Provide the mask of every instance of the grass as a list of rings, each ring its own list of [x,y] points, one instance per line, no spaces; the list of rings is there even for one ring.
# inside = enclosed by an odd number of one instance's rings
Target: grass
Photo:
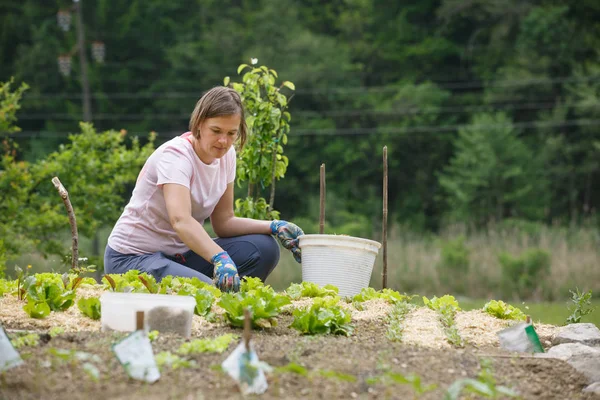
[[[533,321],[561,326],[565,324],[568,316],[571,314],[567,307],[572,306],[570,302],[566,300],[565,301],[547,302],[532,302],[512,303],[510,304],[521,309],[526,314],[531,316]],[[459,306],[465,311],[477,309],[482,309],[484,305],[488,300],[480,299],[459,299]],[[597,299],[592,301],[593,305],[597,308],[590,314],[583,317],[581,322],[588,322],[593,323],[600,328],[600,300]]]

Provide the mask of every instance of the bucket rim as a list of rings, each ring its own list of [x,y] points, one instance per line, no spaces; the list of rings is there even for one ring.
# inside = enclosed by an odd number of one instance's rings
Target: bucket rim
[[[349,242],[365,244],[375,246],[378,250],[382,246],[379,242],[369,239],[361,238],[348,235],[344,235],[324,234],[305,234],[298,237],[300,244],[302,243],[303,239],[306,240],[315,239],[334,240],[338,241],[340,240]]]

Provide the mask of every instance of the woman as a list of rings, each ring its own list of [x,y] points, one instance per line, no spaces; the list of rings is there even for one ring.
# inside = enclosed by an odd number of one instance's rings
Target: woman
[[[215,87],[206,93],[197,103],[190,120],[190,131],[163,144],[148,158],[138,177],[131,199],[111,232],[105,252],[104,265],[105,273],[124,273],[131,269],[147,272],[159,280],[168,275],[198,278],[205,282],[213,283],[223,291],[239,291],[240,275],[257,277],[264,281],[279,261],[279,247],[271,235],[275,235],[286,249],[291,250],[297,262],[302,260],[297,238],[304,233],[297,225],[284,221],[265,221],[235,217],[233,209],[236,154],[233,144],[239,137],[241,147],[245,144],[247,132],[240,95],[231,88]],[[209,237],[202,224],[208,216],[218,238],[214,240]]]

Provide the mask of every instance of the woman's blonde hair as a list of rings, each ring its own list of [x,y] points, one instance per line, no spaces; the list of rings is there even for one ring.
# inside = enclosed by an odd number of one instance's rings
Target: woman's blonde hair
[[[190,119],[189,128],[195,138],[200,139],[200,126],[206,119],[224,116],[239,115],[241,119],[240,125],[238,133],[240,141],[239,148],[243,148],[247,138],[247,126],[245,120],[244,109],[240,95],[234,89],[222,86],[217,86],[206,92],[197,102]]]

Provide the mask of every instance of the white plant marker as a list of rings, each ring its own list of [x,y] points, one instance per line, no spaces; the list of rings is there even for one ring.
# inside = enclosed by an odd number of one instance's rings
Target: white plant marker
[[[2,326],[0,326],[0,371],[4,371],[23,364],[23,361],[20,356],[16,349],[15,349]]]
[[[268,386],[264,372],[272,370],[269,365],[259,360],[257,355],[250,340],[250,317],[248,309],[244,311],[245,316],[244,333],[242,341],[230,355],[223,362],[221,366],[238,384],[243,395],[251,394],[262,394],[267,390]]]
[[[118,360],[131,378],[152,383],[156,382],[160,377],[160,373],[156,364],[151,343],[144,329],[143,316],[143,312],[138,312],[136,316],[138,329],[116,344],[111,347]]]

